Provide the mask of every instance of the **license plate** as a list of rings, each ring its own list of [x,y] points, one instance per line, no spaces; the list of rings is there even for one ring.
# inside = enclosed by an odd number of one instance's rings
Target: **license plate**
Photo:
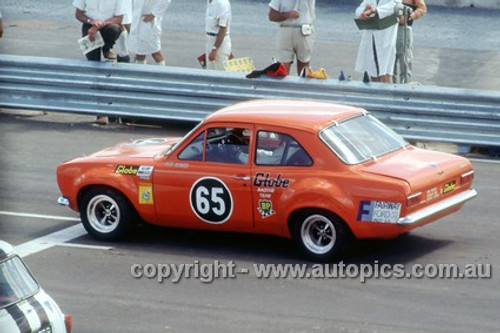
[[[456,187],[456,181],[452,181],[445,184],[444,183],[443,190],[443,194],[447,193],[455,189]]]

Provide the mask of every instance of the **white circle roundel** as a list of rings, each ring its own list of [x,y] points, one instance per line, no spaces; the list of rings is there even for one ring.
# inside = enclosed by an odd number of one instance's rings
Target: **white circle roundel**
[[[208,223],[217,224],[221,224],[227,221],[232,214],[233,206],[233,202],[231,194],[228,188],[220,179],[212,177],[205,177],[197,180],[193,185],[190,191],[190,201],[191,207],[195,214],[202,220]]]

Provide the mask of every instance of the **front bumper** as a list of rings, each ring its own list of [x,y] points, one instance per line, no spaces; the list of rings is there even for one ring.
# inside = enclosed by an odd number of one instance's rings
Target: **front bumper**
[[[449,209],[453,208],[466,202],[476,197],[477,193],[475,189],[469,189],[468,191],[460,193],[451,197],[447,199],[436,203],[432,205],[414,213],[401,218],[398,220],[397,224],[402,225],[409,225],[417,223],[422,221]]]
[[[68,199],[63,196],[61,196],[57,199],[57,203],[60,205],[67,206],[69,206],[70,203]]]

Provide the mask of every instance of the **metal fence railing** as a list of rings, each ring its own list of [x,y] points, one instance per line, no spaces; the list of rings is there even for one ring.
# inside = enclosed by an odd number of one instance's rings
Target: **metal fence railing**
[[[286,98],[315,100],[347,104],[367,109],[405,138],[412,140],[434,141],[483,146],[500,146],[500,91],[487,91],[430,86],[385,84],[339,81],[335,79],[321,80],[296,77],[247,79],[243,73],[235,73],[175,67],[166,67],[47,58],[0,55],[0,108],[26,109],[85,114],[197,122],[215,110],[242,100],[269,98]]]

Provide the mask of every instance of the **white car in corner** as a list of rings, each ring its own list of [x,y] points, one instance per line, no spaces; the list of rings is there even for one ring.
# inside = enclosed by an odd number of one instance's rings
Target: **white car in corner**
[[[59,307],[55,302],[40,286],[24,262],[11,245],[5,242],[0,240],[0,332],[5,333],[70,333],[72,325],[71,317],[62,313]]]

